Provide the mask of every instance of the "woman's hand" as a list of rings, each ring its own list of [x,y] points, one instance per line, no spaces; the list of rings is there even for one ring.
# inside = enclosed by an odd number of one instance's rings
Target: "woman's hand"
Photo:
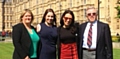
[[[26,56],[25,59],[30,59],[29,56]]]

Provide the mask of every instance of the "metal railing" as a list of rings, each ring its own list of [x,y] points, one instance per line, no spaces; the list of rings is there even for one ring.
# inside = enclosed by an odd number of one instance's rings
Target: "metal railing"
[[[12,38],[8,36],[2,37],[1,35],[0,37],[0,41],[11,40],[12,40]]]

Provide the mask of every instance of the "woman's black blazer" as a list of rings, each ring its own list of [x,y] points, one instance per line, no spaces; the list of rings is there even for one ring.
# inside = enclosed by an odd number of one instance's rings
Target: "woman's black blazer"
[[[24,59],[27,55],[28,57],[30,53],[29,52],[30,47],[31,43],[31,39],[27,30],[23,24],[24,23],[20,23],[18,24],[13,26],[12,29],[13,27],[12,36],[13,44],[14,46],[13,59]],[[39,55],[41,48],[41,43],[39,40],[37,52],[37,57]],[[35,29],[32,25],[31,27]]]

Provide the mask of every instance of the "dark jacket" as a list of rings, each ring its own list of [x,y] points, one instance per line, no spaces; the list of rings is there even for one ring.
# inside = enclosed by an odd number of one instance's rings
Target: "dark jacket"
[[[23,24],[24,23],[20,23],[14,26],[13,27],[12,36],[14,48],[13,59],[24,59],[27,55],[28,57],[30,53],[29,52],[30,47],[31,43],[31,39],[27,30]],[[37,52],[37,56],[40,55],[38,53],[40,53],[41,46],[41,42],[39,40]],[[32,25],[31,27],[35,29]]]
[[[113,55],[112,42],[110,29],[108,24],[103,23],[99,21],[97,23],[97,37],[96,41],[97,39],[96,52],[96,58],[94,59],[113,59]],[[79,51],[80,55],[79,55],[81,58],[82,59],[82,55],[83,51],[82,53],[83,49],[82,51],[83,40],[83,36],[87,23],[88,22],[81,24],[79,30],[80,28],[79,32],[80,30],[79,34],[80,32],[80,48],[79,46],[80,53]]]

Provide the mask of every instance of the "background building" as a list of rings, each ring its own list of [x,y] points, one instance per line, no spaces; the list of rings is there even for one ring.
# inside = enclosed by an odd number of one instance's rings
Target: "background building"
[[[117,14],[117,10],[115,8],[118,4],[117,5],[118,0],[100,0],[100,1],[98,0],[0,0],[0,31],[2,31],[2,29],[9,30],[11,31],[12,30],[12,26],[16,24],[20,21],[19,17],[22,11],[27,8],[31,10],[34,14],[35,18],[33,24],[35,27],[36,25],[36,24],[40,23],[45,10],[48,8],[50,8],[54,9],[55,12],[57,17],[57,22],[59,22],[61,15],[64,11],[66,9],[70,9],[74,12],[75,16],[76,23],[77,22],[81,23],[80,24],[88,20],[86,19],[85,14],[86,14],[85,12],[87,7],[91,6],[95,6],[98,10],[99,8],[99,14],[100,12],[99,17],[100,15],[99,19],[100,18],[99,20],[109,24],[112,34],[112,35],[116,35],[118,32],[120,35],[120,19],[118,19],[116,18]],[[98,6],[98,1],[99,1],[99,5]],[[101,7],[98,7],[99,6]],[[59,26],[59,23],[58,24]]]

